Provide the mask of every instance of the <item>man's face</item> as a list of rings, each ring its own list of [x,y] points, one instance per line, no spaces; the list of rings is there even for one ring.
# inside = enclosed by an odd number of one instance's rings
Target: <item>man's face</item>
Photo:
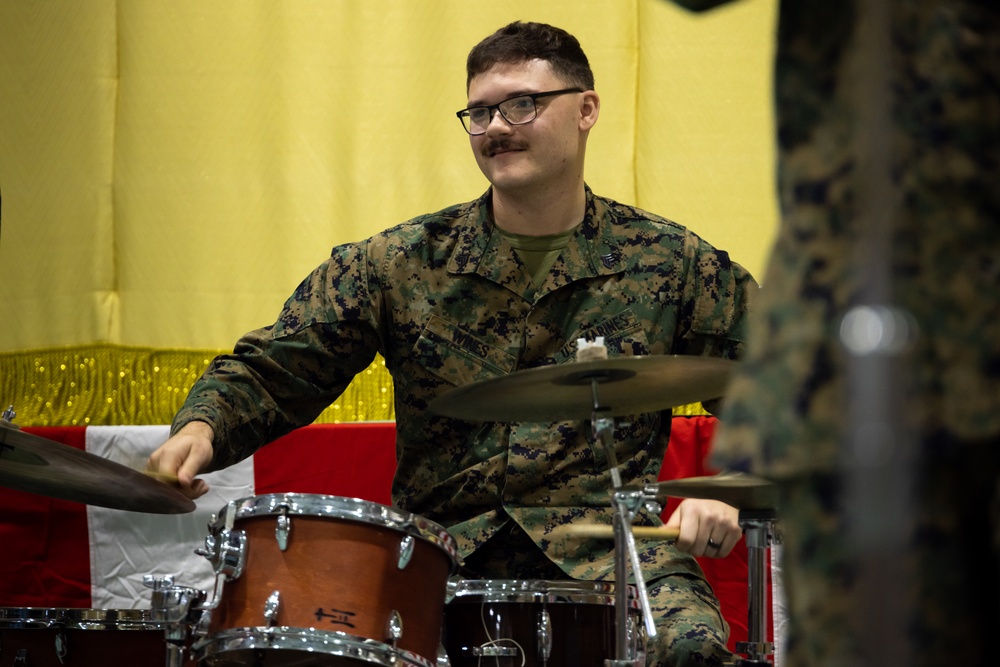
[[[496,190],[514,194],[519,190],[560,185],[582,177],[584,151],[587,131],[593,123],[584,113],[588,104],[583,93],[570,93],[536,100],[537,118],[528,124],[511,125],[496,111],[485,134],[470,137],[471,146],[480,169]],[[572,87],[572,83],[558,77],[547,61],[533,60],[520,63],[497,65],[469,81],[468,106],[493,105],[520,94],[545,92]],[[590,93],[591,102],[596,105],[596,94]]]

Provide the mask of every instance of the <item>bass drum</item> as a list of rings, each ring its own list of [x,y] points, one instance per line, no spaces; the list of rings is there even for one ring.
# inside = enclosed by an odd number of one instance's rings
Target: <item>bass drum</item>
[[[614,585],[606,582],[524,580],[458,580],[449,583],[449,600],[445,609],[444,645],[452,667],[478,667],[485,664],[494,667],[601,667],[616,656],[615,635],[616,622]],[[634,587],[629,586],[628,630],[630,658],[644,660],[646,643],[640,608]]]

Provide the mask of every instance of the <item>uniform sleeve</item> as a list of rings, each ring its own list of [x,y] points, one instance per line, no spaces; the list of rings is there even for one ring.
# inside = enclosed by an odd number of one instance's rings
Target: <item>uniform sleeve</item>
[[[678,354],[713,356],[734,359],[741,357],[747,336],[747,319],[758,285],[749,272],[740,265],[732,261],[727,252],[715,248],[689,231],[685,243],[685,267],[684,296],[680,321],[681,325],[674,352]]]
[[[227,467],[251,455],[257,449],[294,429],[309,424],[344,391],[355,375],[368,367],[379,350],[376,312],[367,283],[371,271],[366,256],[366,242],[336,247],[330,258],[305,278],[285,304],[274,325],[249,332],[238,341],[232,353],[216,357],[192,389],[172,425],[172,433],[191,420],[207,421],[215,430],[213,470]]]

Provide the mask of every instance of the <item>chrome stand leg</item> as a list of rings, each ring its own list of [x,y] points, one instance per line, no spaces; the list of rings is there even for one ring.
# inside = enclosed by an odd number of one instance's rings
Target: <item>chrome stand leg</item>
[[[774,536],[773,525],[776,513],[772,510],[741,510],[739,522],[743,528],[748,552],[748,641],[737,643],[737,651],[746,655],[746,658],[738,658],[735,665],[743,667],[772,664],[767,656],[773,654],[773,643],[767,640],[768,613],[766,584],[768,559],[767,554]]]

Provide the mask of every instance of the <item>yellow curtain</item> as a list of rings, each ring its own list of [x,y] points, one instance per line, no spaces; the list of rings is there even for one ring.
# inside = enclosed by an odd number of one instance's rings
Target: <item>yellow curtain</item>
[[[537,20],[562,26],[579,37],[592,62],[603,107],[588,149],[588,181],[597,192],[675,218],[760,274],[776,223],[770,81],[776,0],[749,0],[705,14],[691,14],[664,0],[510,0],[502,4],[446,0],[170,0],[0,0],[0,402],[15,405],[21,425],[167,423],[207,361],[246,331],[271,322],[295,285],[339,243],[356,240],[422,213],[476,197],[486,189],[454,112],[465,104],[464,56],[477,41],[510,20]],[[320,421],[392,420],[391,382],[379,360]]]

